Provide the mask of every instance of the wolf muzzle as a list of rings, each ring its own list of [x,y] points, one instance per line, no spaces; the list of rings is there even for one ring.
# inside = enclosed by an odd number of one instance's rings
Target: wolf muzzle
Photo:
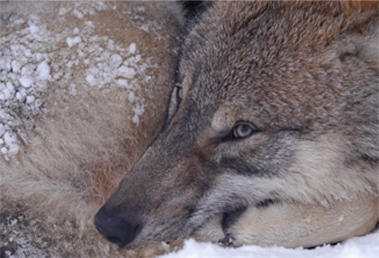
[[[119,216],[108,213],[103,206],[98,212],[95,217],[95,225],[97,229],[105,238],[111,242],[116,244],[121,247],[122,247],[133,241],[138,233],[142,228],[142,224],[124,220],[124,219]]]

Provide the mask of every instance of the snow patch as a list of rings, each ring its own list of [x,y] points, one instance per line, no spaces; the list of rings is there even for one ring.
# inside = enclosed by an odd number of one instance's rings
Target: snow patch
[[[76,9],[72,11],[72,15],[73,15],[78,18],[81,19],[85,18],[84,17],[83,13],[82,13]]]
[[[26,103],[29,104],[35,101],[35,96],[27,96],[26,99]]]
[[[129,95],[128,99],[130,103],[133,103],[135,100],[135,96],[134,92],[130,92]]]
[[[3,153],[3,148],[6,148],[6,150],[4,154],[10,153],[11,154],[16,154],[19,150],[19,144],[17,143],[17,139],[16,135],[13,134],[9,132],[7,132],[3,135],[3,139],[6,146],[6,147],[1,148]]]
[[[126,78],[133,78],[135,76],[136,72],[133,68],[130,68],[125,65],[121,66],[117,71],[118,75]]]
[[[68,37],[66,40],[67,43],[69,47],[71,47],[81,42],[81,37],[77,36],[78,37]]]
[[[28,88],[32,85],[33,81],[34,80],[28,77],[21,77],[19,80],[20,83],[23,87]]]
[[[65,15],[68,11],[69,13],[69,9],[64,7],[63,7],[61,8],[60,9],[58,15],[61,16]]]
[[[37,26],[32,23],[30,23],[30,25],[29,29],[31,34],[32,34],[36,33],[39,29],[38,26]]]
[[[37,72],[37,76],[42,80],[46,80],[50,79],[50,68],[46,61],[44,61],[38,65],[36,72]]]
[[[375,232],[365,236],[352,238],[340,244],[334,246],[328,245],[317,247],[314,249],[309,249],[297,248],[293,249],[281,247],[244,246],[237,248],[226,248],[210,243],[201,243],[191,239],[185,241],[184,248],[177,252],[173,252],[159,257],[162,258],[231,258],[229,257],[238,258],[301,258],[305,257],[310,258],[322,258],[326,257],[331,258],[377,258],[379,251],[379,229]]]
[[[133,123],[134,123],[138,125],[139,125],[140,120],[139,117],[141,115],[144,113],[144,104],[137,103],[136,105],[137,106],[133,108],[134,114],[133,119],[132,117]],[[130,96],[129,97],[130,99]]]
[[[91,86],[94,86],[96,83],[96,79],[94,75],[92,74],[90,74],[86,76],[86,81],[90,83]]]
[[[129,51],[131,54],[135,54],[136,52],[136,44],[135,43],[131,43],[129,47]]]

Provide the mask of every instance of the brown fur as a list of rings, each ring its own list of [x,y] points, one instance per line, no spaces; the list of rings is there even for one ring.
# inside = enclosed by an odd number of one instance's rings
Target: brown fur
[[[21,132],[27,136],[26,140],[17,138],[20,149],[17,154],[6,156],[0,154],[1,199],[0,244],[0,257],[6,256],[6,251],[20,255],[55,256],[108,257],[123,256],[134,257],[149,256],[167,251],[168,247],[159,245],[133,250],[121,250],[108,242],[96,232],[92,222],[94,214],[115,189],[123,176],[154,137],[163,121],[169,93],[172,87],[173,51],[177,27],[173,19],[168,16],[164,3],[120,2],[106,1],[103,9],[101,3],[89,2],[24,2],[16,1],[0,3],[2,40],[17,34],[22,31],[30,26],[29,21],[37,25],[40,31],[47,31],[50,40],[55,39],[54,43],[39,43],[41,48],[32,53],[50,53],[50,76],[63,72],[61,78],[51,80],[39,97],[43,102],[44,112],[29,117],[29,121],[34,121],[30,127],[25,122],[13,127],[14,132]],[[114,45],[126,49],[134,42],[143,62],[154,64],[147,67],[144,74],[137,74],[137,78],[131,85],[136,97],[145,99],[144,114],[139,117],[139,126],[133,122],[135,102],[130,103],[128,90],[116,86],[113,80],[111,84],[91,86],[85,79],[88,67],[83,64],[86,58],[94,62],[88,51],[83,58],[77,54],[78,45],[68,48],[66,37],[80,35],[83,43],[91,45],[85,38],[90,36],[107,37],[114,41]],[[0,50],[9,49],[16,44],[24,44],[19,39],[1,45]],[[78,59],[79,66],[67,67],[67,62]],[[84,14],[82,19],[74,15],[74,9]],[[107,41],[100,41],[100,46],[107,50]],[[26,22],[16,26],[14,20],[22,19]],[[89,20],[94,24],[92,32],[86,24]],[[63,15],[58,13],[64,8],[69,11]],[[79,28],[79,34],[71,33],[75,28]],[[145,76],[151,76],[151,81],[146,80]],[[148,30],[140,29],[148,24]],[[115,49],[111,53],[122,54]],[[76,85],[74,94],[71,84]],[[25,48],[33,48],[26,43]],[[23,120],[23,113],[18,117]]]

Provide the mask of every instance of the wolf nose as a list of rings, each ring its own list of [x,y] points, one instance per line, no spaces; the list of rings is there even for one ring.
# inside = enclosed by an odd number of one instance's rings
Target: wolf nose
[[[108,213],[104,207],[102,207],[95,216],[95,221],[94,223],[97,229],[105,238],[111,242],[116,244],[121,247],[122,247],[134,240],[137,233],[140,230],[141,226],[137,224],[130,223],[126,221],[122,218]]]

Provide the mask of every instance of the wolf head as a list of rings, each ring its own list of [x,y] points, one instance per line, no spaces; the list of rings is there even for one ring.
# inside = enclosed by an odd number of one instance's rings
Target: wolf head
[[[95,223],[99,231],[111,241],[121,245],[139,245],[151,241],[160,241],[189,236],[209,219],[220,214],[222,218],[220,227],[225,231],[247,207],[263,208],[272,205],[295,202],[308,204],[355,198],[356,194],[377,191],[378,135],[378,88],[377,9],[353,9],[347,4],[336,2],[259,2],[220,2],[190,5],[178,55],[176,80],[169,105],[165,126],[131,171],[127,173],[117,190],[96,215]]]

